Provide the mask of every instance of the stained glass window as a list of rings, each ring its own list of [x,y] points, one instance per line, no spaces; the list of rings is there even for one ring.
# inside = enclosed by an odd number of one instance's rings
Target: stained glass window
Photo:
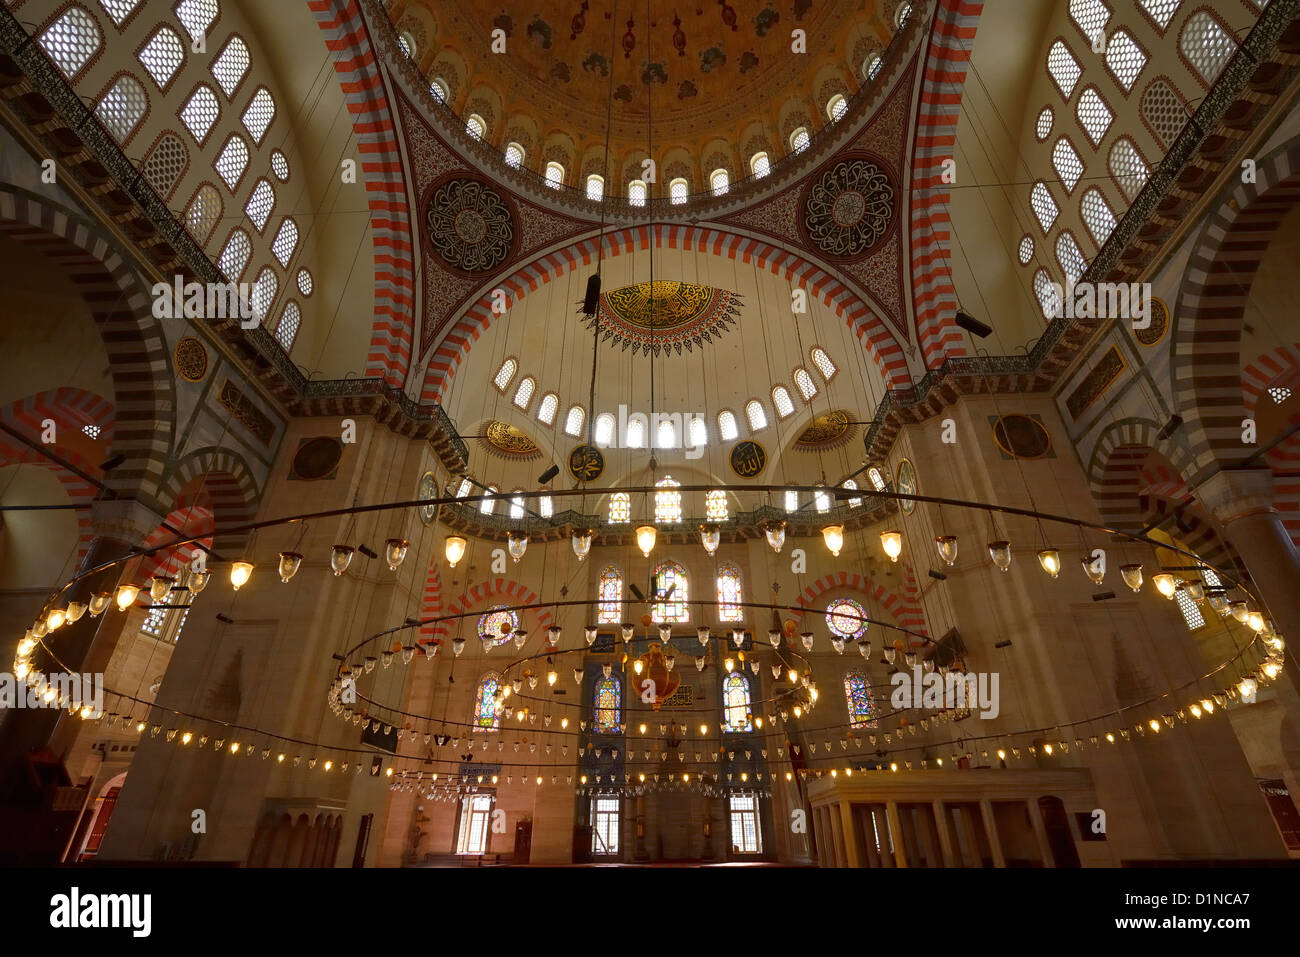
[[[723,693],[724,707],[723,728],[724,732],[753,732],[753,724],[750,712],[750,696],[748,679],[738,671],[728,674],[723,683]]]
[[[716,489],[706,492],[706,519],[711,522],[721,522],[728,520],[728,504],[725,490]]]
[[[598,733],[610,734],[619,732],[621,697],[620,681],[617,677],[611,676],[598,681],[594,690],[594,715],[593,728]]]
[[[852,673],[845,676],[844,683],[850,726],[854,729],[878,727],[874,715],[870,690],[866,677],[858,673]]]
[[[622,619],[623,579],[620,570],[611,565],[602,570],[599,577],[599,589],[597,622],[603,624],[618,624]]]
[[[500,725],[496,707],[496,693],[500,686],[499,676],[492,671],[483,676],[478,686],[475,698],[475,707],[472,725],[475,732],[497,731]]]
[[[743,606],[742,577],[739,568],[729,563],[725,563],[719,567],[717,578],[718,620],[725,622],[743,622]]]
[[[610,524],[625,523],[630,522],[630,494],[625,492],[617,492],[610,494],[608,520]]]
[[[670,476],[666,476],[656,484],[655,503],[655,521],[662,523],[678,523],[682,521],[682,514],[681,493],[677,490],[680,484]]]
[[[833,635],[849,640],[860,638],[867,631],[866,610],[860,603],[851,599],[843,598],[830,603],[826,612],[827,627]]]
[[[480,617],[478,625],[478,633],[480,637],[491,636],[493,648],[511,640],[512,632],[520,627],[518,613],[501,605],[492,607]],[[507,626],[503,633],[502,625]]]
[[[654,587],[658,595],[663,595],[671,589],[672,593],[668,600],[657,603],[652,607],[652,620],[658,623],[682,623],[690,621],[687,607],[688,595],[688,582],[685,569],[676,562],[669,561],[660,564],[654,574]]]

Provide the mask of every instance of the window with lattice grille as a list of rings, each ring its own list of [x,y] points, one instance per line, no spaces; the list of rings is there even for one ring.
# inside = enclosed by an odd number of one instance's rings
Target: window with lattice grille
[[[810,144],[810,136],[806,128],[799,127],[791,134],[790,141],[792,151],[796,153],[800,152],[807,148]]]
[[[213,63],[211,69],[212,75],[228,99],[232,97],[247,73],[250,65],[250,57],[247,47],[240,38],[232,36]]]
[[[1156,79],[1148,85],[1142,96],[1140,108],[1143,116],[1164,146],[1169,149],[1186,123],[1187,115],[1181,100],[1173,88],[1164,79]]]
[[[274,206],[275,198],[274,190],[268,180],[260,179],[256,184],[245,207],[245,212],[257,228],[259,232],[263,231]]]
[[[1045,270],[1040,269],[1035,273],[1033,282],[1035,295],[1038,300],[1044,316],[1050,319],[1058,316],[1061,312],[1061,300],[1058,292]]]
[[[218,266],[228,279],[235,281],[241,277],[246,267],[251,251],[251,244],[247,233],[240,229],[236,229],[229,238],[218,260]]]
[[[1166,29],[1183,0],[1138,0],[1142,7],[1147,13],[1154,20],[1161,30]]]
[[[638,180],[634,180],[629,183],[628,190],[628,196],[629,204],[633,206],[646,206],[646,184],[642,181]]]
[[[762,403],[757,400],[752,400],[745,405],[745,411],[751,432],[757,432],[767,427],[766,413]]]
[[[301,313],[300,308],[296,302],[290,301],[284,308],[274,334],[276,340],[287,353],[291,349],[301,323]]]
[[[1189,17],[1182,29],[1179,39],[1179,50],[1207,85],[1213,83],[1236,51],[1236,41],[1219,20],[1207,11],[1199,10]]]
[[[521,380],[516,389],[513,400],[513,404],[518,408],[522,410],[527,410],[533,394],[535,390],[535,381],[531,376],[526,376]]]
[[[224,146],[214,163],[214,167],[228,187],[233,192],[238,185],[247,166],[249,158],[248,146],[238,134],[232,134]]]
[[[565,173],[564,166],[556,162],[549,162],[546,167],[545,174],[546,183],[550,188],[558,189],[563,185]]]
[[[1084,192],[1081,202],[1081,215],[1090,234],[1098,246],[1103,246],[1116,225],[1116,218],[1099,189],[1093,187]]]
[[[883,60],[879,53],[872,53],[865,60],[863,66],[863,75],[866,80],[870,81],[876,79],[883,65]]]
[[[300,293],[304,296],[311,296],[314,288],[314,281],[311,272],[304,268],[298,271],[296,280]]]
[[[254,314],[257,318],[262,319],[268,315],[272,304],[278,292],[278,278],[270,267],[264,267],[258,275],[251,296],[251,303]]]
[[[1275,386],[1268,389],[1268,393],[1274,402],[1279,405],[1286,401],[1292,394],[1292,390],[1286,387],[1280,386]]]
[[[197,143],[203,144],[220,115],[219,101],[214,90],[206,84],[200,84],[194,91],[183,106],[180,115],[183,123]]]
[[[1035,131],[1037,139],[1041,142],[1046,140],[1052,129],[1054,121],[1054,110],[1049,106],[1042,108],[1037,118]]]
[[[759,178],[767,176],[770,172],[770,164],[768,156],[766,152],[759,152],[752,156],[750,162],[750,168],[753,175]]]
[[[444,81],[439,78],[434,78],[430,83],[429,90],[430,94],[437,100],[445,103],[448,95],[448,89]]]
[[[524,161],[524,149],[517,143],[512,142],[507,145],[504,155],[504,160],[507,165],[515,169],[519,169],[522,165]]]
[[[736,417],[731,411],[723,410],[718,416],[719,433],[721,440],[726,441],[733,440],[738,437],[738,427]]]
[[[466,125],[466,130],[471,137],[480,140],[484,138],[486,134],[486,125],[483,119],[476,114],[472,114],[467,118]]]
[[[504,392],[507,386],[512,379],[516,372],[518,367],[516,360],[512,358],[507,358],[503,363],[498,372],[494,378],[494,384],[498,390]]]
[[[1061,233],[1058,237],[1056,243],[1056,256],[1067,278],[1067,286],[1075,284],[1083,274],[1086,268],[1085,260],[1076,242],[1070,233]]]
[[[779,419],[783,419],[793,414],[795,410],[794,404],[789,392],[784,386],[775,386],[772,391],[772,397],[775,409]]]
[[[603,199],[604,186],[604,182],[602,177],[596,174],[588,175],[586,183],[586,196],[588,200],[595,202],[599,202]]]
[[[539,406],[537,417],[539,421],[548,426],[553,424],[558,410],[559,401],[558,396],[554,393],[547,393],[543,398]]]
[[[1096,89],[1090,86],[1082,92],[1076,110],[1077,116],[1094,146],[1099,145],[1106,133],[1113,119],[1113,114]]]
[[[241,117],[242,122],[255,144],[260,145],[276,113],[276,107],[273,96],[265,87],[261,87],[256,92]]]
[[[1053,165],[1067,192],[1071,192],[1077,184],[1084,171],[1084,165],[1077,153],[1067,139],[1063,137],[1056,142],[1053,150],[1052,159]]]
[[[1037,182],[1031,190],[1031,206],[1045,234],[1050,230],[1058,215],[1059,209],[1045,183]]]
[[[182,0],[177,4],[175,12],[177,17],[193,42],[206,36],[208,30],[219,14],[219,6],[217,0]]]
[[[283,153],[278,150],[274,150],[271,155],[271,165],[273,173],[282,183],[288,180],[290,173],[290,168],[287,159]]]
[[[1063,41],[1058,40],[1049,48],[1048,65],[1049,74],[1064,98],[1069,99],[1082,72],[1082,67]]]
[[[676,178],[670,184],[670,195],[671,203],[675,205],[685,203],[688,197],[689,189],[687,181],[683,178]]]
[[[1115,31],[1108,41],[1105,54],[1106,65],[1118,84],[1127,92],[1131,91],[1135,81],[1145,67],[1148,58],[1131,35],[1123,29]]]
[[[846,98],[840,94],[834,94],[828,102],[827,107],[828,117],[833,121],[839,121],[846,113],[848,108]]]
[[[811,400],[819,392],[811,376],[806,369],[800,367],[793,370],[793,378],[796,386],[805,401]]]
[[[280,227],[272,244],[273,253],[282,266],[287,266],[294,253],[298,241],[299,231],[295,221],[290,217],[286,217]],[[303,295],[310,295],[310,276],[308,276],[309,282],[309,289]]]
[[[206,242],[222,212],[222,204],[217,189],[205,183],[198,190],[186,211],[185,218],[186,227],[193,237],[201,244]]]
[[[1147,165],[1130,139],[1124,136],[1115,142],[1110,151],[1108,163],[1111,174],[1115,179],[1125,197],[1131,201],[1136,197],[1146,182],[1148,175]]]
[[[1025,234],[1020,241],[1018,249],[1018,258],[1021,265],[1026,265],[1033,259],[1035,245],[1031,236]]]
[[[96,115],[119,143],[124,143],[137,128],[147,109],[148,103],[146,94],[140,83],[130,76],[122,76],[105,92],[96,108]]]
[[[574,437],[579,436],[585,423],[585,410],[580,406],[575,405],[568,410],[564,430],[565,434]]]
[[[164,26],[158,29],[140,51],[138,57],[146,70],[160,88],[165,89],[184,61],[184,46],[178,35],[168,27]]]
[[[1069,0],[1069,13],[1071,18],[1079,27],[1091,44],[1099,33],[1104,33],[1105,26],[1110,16],[1110,11],[1102,0]]]
[[[729,189],[729,175],[725,169],[718,169],[713,172],[710,177],[710,185],[714,196],[720,196],[726,194]]]
[[[139,4],[140,0],[99,0],[101,6],[115,26],[121,26]]]
[[[159,140],[142,165],[141,172],[158,194],[164,198],[168,196],[186,167],[188,160],[187,150],[179,138],[173,134],[167,133]]]
[[[99,29],[93,17],[82,7],[73,5],[43,31],[39,39],[40,45],[62,71],[70,78],[77,75],[100,48],[102,41]]]
[[[837,372],[837,368],[824,350],[818,347],[811,350],[810,356],[813,363],[818,369],[823,379],[827,382],[831,381]]]

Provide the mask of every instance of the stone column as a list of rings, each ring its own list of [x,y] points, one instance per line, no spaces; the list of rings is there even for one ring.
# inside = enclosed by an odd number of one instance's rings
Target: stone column
[[[948,867],[958,866],[954,854],[952,837],[949,827],[949,823],[943,801],[936,799],[933,803],[933,810],[939,845],[942,854],[943,866]]]
[[[846,855],[845,866],[853,868],[861,867],[860,849],[861,841],[851,803],[845,799],[839,804]]]
[[[896,802],[890,800],[886,805],[886,815],[893,838],[894,855],[898,867],[905,868],[909,866],[900,819]]]
[[[1006,868],[1006,863],[994,814],[990,799],[983,799],[979,802],[985,829],[991,850],[995,868]]]
[[[826,807],[825,812],[829,821],[832,844],[834,866],[838,868],[846,867],[846,857],[844,843],[844,836],[841,825],[841,817],[839,803]]]

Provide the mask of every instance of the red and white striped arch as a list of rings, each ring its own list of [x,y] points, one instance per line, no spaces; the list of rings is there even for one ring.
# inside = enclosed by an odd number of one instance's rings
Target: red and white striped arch
[[[877,602],[891,614],[900,626],[925,634],[929,634],[919,600],[919,591],[912,569],[908,566],[904,571],[904,587],[905,595],[901,596],[875,583],[859,574],[843,571],[831,574],[808,585],[798,599],[797,604],[811,609],[814,601],[831,592],[849,590],[873,597]],[[825,609],[823,604],[817,610],[824,613]]]
[[[465,613],[470,609],[496,597],[505,599],[502,603],[514,606],[540,604],[541,598],[530,589],[512,580],[498,577],[473,585],[453,601],[444,612],[431,611],[427,608],[422,609],[422,617],[452,616]],[[421,643],[441,642],[457,631],[458,621],[442,621],[429,625],[421,626]],[[545,609],[535,609],[538,625],[548,627],[553,621],[551,612]]]

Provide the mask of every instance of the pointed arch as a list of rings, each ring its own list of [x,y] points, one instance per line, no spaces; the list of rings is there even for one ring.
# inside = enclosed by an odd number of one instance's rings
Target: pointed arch
[[[469,608],[482,603],[495,596],[503,596],[509,605],[524,605],[539,604],[541,600],[535,592],[515,581],[500,577],[496,577],[473,585],[451,602],[441,615],[447,618],[465,613]],[[458,619],[433,621],[420,628],[422,643],[440,643],[457,631]],[[534,609],[539,626],[549,626],[554,620],[549,609]]]
[[[856,573],[840,572],[831,574],[809,584],[796,601],[802,607],[813,609],[820,615],[824,609],[813,604],[819,597],[835,589],[847,589],[869,595],[894,618],[899,626],[922,633],[928,633],[919,598],[919,590],[911,566],[904,566],[904,594],[900,595],[883,587]]]

